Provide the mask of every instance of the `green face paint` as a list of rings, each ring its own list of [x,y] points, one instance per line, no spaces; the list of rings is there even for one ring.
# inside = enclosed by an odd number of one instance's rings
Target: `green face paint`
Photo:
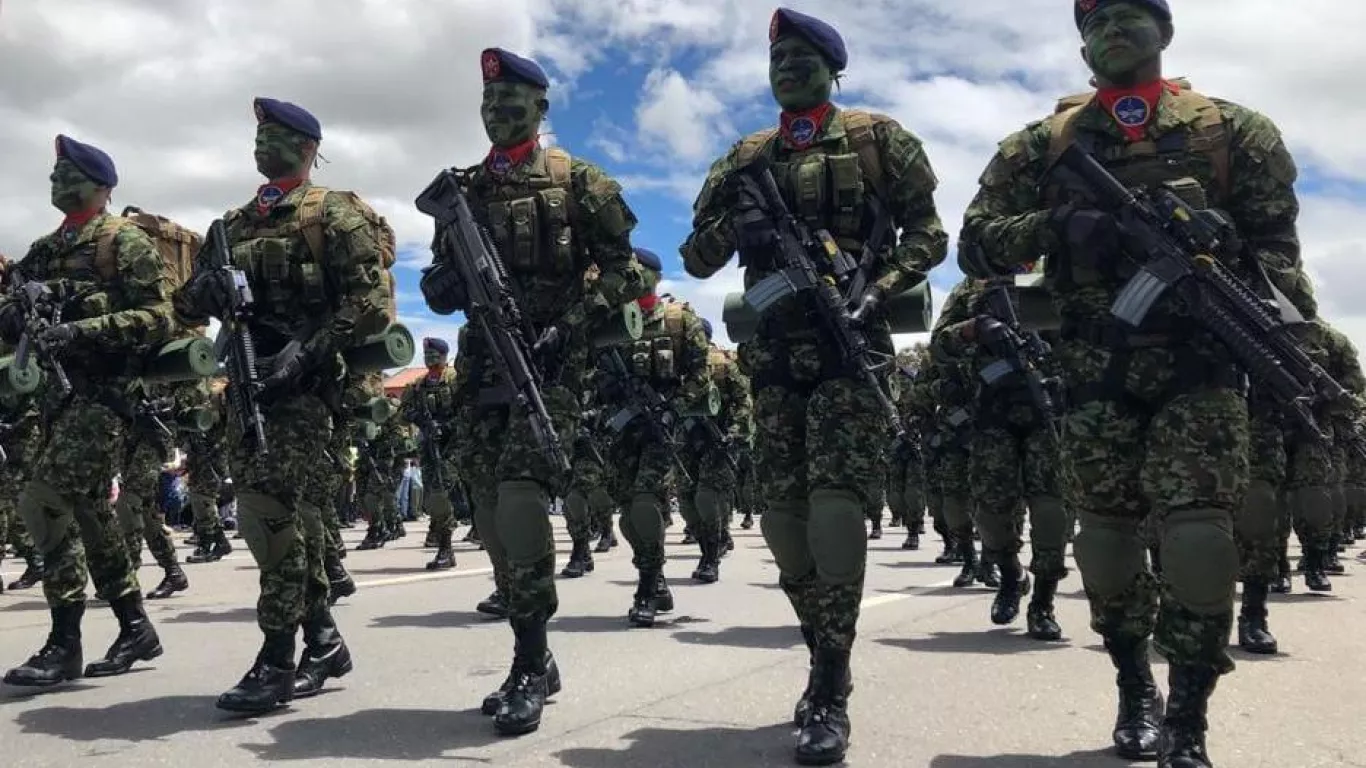
[[[1159,58],[1163,48],[1163,32],[1159,22],[1151,13],[1131,3],[1122,2],[1107,5],[1090,14],[1082,30],[1086,60],[1095,75],[1111,83],[1122,84],[1131,82],[1138,70]]]
[[[814,108],[828,101],[831,93],[834,73],[820,52],[800,37],[790,36],[779,39],[770,46],[769,76],[771,89],[776,101],[784,110],[799,111]]]
[[[65,214],[74,213],[87,210],[92,203],[99,188],[99,184],[93,181],[77,168],[75,164],[66,158],[59,158],[50,177],[51,187],[51,204]]]
[[[270,180],[303,176],[307,162],[306,147],[311,139],[276,123],[264,122],[258,125],[254,152],[258,173]]]
[[[445,355],[438,351],[433,350],[431,351],[425,351],[423,355],[424,365],[429,368],[440,366],[445,363]]]
[[[506,148],[519,145],[536,137],[544,114],[545,91],[533,85],[498,81],[489,83],[484,86],[481,108],[481,116],[488,138],[494,146]]]

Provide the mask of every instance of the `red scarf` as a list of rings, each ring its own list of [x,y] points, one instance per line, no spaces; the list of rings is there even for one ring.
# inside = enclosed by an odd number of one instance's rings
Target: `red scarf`
[[[427,368],[426,379],[429,382],[436,382],[440,380],[444,372],[446,364],[444,363],[434,366],[430,366]]]
[[[301,184],[303,183],[304,179],[296,177],[273,180],[258,187],[256,202],[258,215],[265,216],[278,201],[282,199]]]
[[[528,160],[538,145],[536,137],[511,147],[492,147],[485,159],[485,166],[490,173],[500,176],[504,176]]]
[[[1117,123],[1129,141],[1140,141],[1145,135],[1147,127],[1155,115],[1158,102],[1164,89],[1172,93],[1177,93],[1180,88],[1176,84],[1160,79],[1132,87],[1109,87],[1097,89],[1096,97],[1099,103]]]
[[[783,111],[780,115],[780,133],[789,148],[800,150],[808,148],[817,140],[832,105],[827,102],[814,108],[801,111]]]
[[[103,207],[94,209],[67,214],[64,218],[59,229],[64,237],[70,239],[77,233],[90,221],[95,217],[103,212]]]
[[[643,313],[648,314],[655,308],[658,302],[658,296],[652,293],[640,297],[636,300]]]

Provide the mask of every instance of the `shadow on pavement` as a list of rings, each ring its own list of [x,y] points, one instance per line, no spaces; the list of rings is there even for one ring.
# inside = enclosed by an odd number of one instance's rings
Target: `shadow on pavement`
[[[1012,754],[983,757],[948,755],[941,755],[933,758],[929,764],[929,768],[1095,768],[1102,766],[1141,765],[1115,756],[1109,749],[1097,749],[1055,756]]]
[[[343,716],[287,721],[270,728],[269,734],[276,741],[271,744],[244,743],[239,746],[265,761],[312,760],[330,758],[340,759],[425,761],[443,759],[447,751],[478,748],[503,740],[494,733],[491,719],[481,716],[477,710],[370,709]]]
[[[792,765],[792,728],[787,725],[774,725],[756,729],[744,729],[723,727],[673,730],[661,728],[643,728],[620,737],[630,745],[623,749],[595,748],[571,748],[552,753],[562,764],[571,768],[638,768],[645,765],[654,768],[762,768]]]
[[[506,620],[472,611],[440,611],[432,613],[411,615],[378,616],[371,620],[370,626],[388,628],[402,627],[409,628],[450,628],[474,626],[488,624],[506,623]]]
[[[689,631],[674,632],[673,636],[678,642],[710,646],[724,646],[763,649],[784,649],[802,645],[804,641],[798,629],[793,626],[734,626],[712,633]]]
[[[43,611],[47,611],[48,607],[48,603],[44,600],[28,600],[20,602],[0,602],[0,610],[6,612]]]
[[[888,638],[875,640],[879,644],[916,652],[1002,654],[1060,650],[1074,647],[1066,639],[1058,642],[1044,642],[1031,639],[1024,635],[1023,630],[991,629],[993,630],[961,632],[935,632],[926,637],[894,639]]]
[[[1294,592],[1289,594],[1277,594],[1269,596],[1269,604],[1273,605],[1280,602],[1289,603],[1310,603],[1318,601],[1340,601],[1344,598],[1336,594],[1319,592]],[[1274,613],[1272,617],[1274,621]]]
[[[182,732],[207,731],[236,727],[250,723],[249,719],[223,719],[224,712],[215,708],[216,695],[203,696],[169,696],[124,702],[103,708],[49,707],[20,712],[13,719],[24,733],[37,733],[79,742],[106,740],[137,742],[161,740]],[[230,685],[231,681],[224,680],[224,686]]]
[[[880,562],[876,564],[881,567],[893,569],[944,569],[946,573],[955,572],[961,570],[961,566],[936,563],[932,561],[918,560],[911,561]]]
[[[170,623],[232,623],[236,622],[251,623],[257,623],[257,609],[253,606],[235,608],[224,611],[186,611],[163,618],[158,617],[158,620]]]

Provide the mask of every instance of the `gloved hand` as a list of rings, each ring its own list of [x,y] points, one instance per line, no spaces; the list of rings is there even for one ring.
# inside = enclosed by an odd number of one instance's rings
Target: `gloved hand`
[[[859,325],[872,320],[876,315],[885,298],[883,290],[875,285],[870,285],[861,298],[859,304],[851,314],[850,319]]]
[[[297,342],[290,342],[272,358],[271,373],[260,383],[261,391],[270,391],[279,389],[296,382],[308,367],[309,360],[301,344]]]
[[[764,210],[763,202],[749,184],[740,184],[735,194],[735,204],[730,211],[730,222],[735,235],[738,249],[756,249],[772,247],[776,240],[776,232],[772,222]]]
[[[1058,238],[1069,250],[1079,253],[1105,253],[1118,251],[1120,245],[1118,221],[1108,212],[1067,202],[1053,209],[1048,218],[1049,225]]]
[[[22,309],[17,302],[11,302],[0,306],[0,339],[11,345],[17,344],[25,329],[24,315]]]
[[[201,273],[186,283],[182,289],[189,303],[198,311],[220,320],[228,319],[232,310],[232,296],[227,282],[222,275],[215,273]]]
[[[61,349],[79,337],[79,329],[75,323],[62,323],[43,329],[38,335],[38,341],[47,346],[54,349]]]

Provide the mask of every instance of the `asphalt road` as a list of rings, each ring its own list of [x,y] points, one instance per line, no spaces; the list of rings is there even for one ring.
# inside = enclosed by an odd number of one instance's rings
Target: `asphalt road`
[[[243,718],[214,709],[214,698],[244,674],[257,650],[255,569],[244,548],[217,564],[190,566],[191,591],[150,605],[167,653],[124,677],[79,681],[40,695],[0,685],[0,767],[113,766],[175,765],[202,768],[276,762],[296,765],[485,764],[509,766],[747,768],[790,765],[790,710],[805,681],[806,655],[758,529],[736,532],[737,550],[724,562],[720,584],[692,585],[695,549],[678,545],[681,529],[670,529],[669,575],[678,609],[654,629],[628,629],[624,618],[635,583],[626,545],[597,559],[597,570],[585,579],[559,581],[561,610],[551,626],[551,644],[563,672],[565,689],[548,705],[540,731],[517,739],[499,738],[478,711],[480,699],[501,681],[511,654],[510,629],[472,611],[492,586],[486,557],[461,544],[457,570],[428,574],[420,524],[405,539],[377,551],[351,553],[346,561],[362,589],[337,607],[338,621],[355,656],[356,670],[318,696],[258,718]],[[852,765],[947,768],[1104,768],[1129,764],[1107,754],[1114,713],[1113,671],[1088,623],[1076,573],[1065,582],[1058,603],[1066,640],[1046,645],[988,623],[990,590],[949,587],[957,568],[932,564],[939,543],[932,533],[918,553],[899,549],[904,530],[889,528],[887,537],[872,544],[854,672]],[[1331,595],[1310,595],[1298,580],[1294,595],[1273,597],[1271,623],[1283,653],[1259,659],[1234,650],[1240,668],[1222,681],[1212,706],[1210,748],[1220,768],[1298,768],[1366,766],[1355,744],[1366,723],[1366,565],[1353,549]],[[0,665],[21,664],[44,640],[48,615],[39,591],[0,595]],[[117,632],[111,612],[98,606],[86,613],[86,660],[99,657]],[[154,585],[161,575],[147,555],[143,584]],[[561,566],[569,545],[557,518]],[[20,564],[5,561],[6,582]]]

